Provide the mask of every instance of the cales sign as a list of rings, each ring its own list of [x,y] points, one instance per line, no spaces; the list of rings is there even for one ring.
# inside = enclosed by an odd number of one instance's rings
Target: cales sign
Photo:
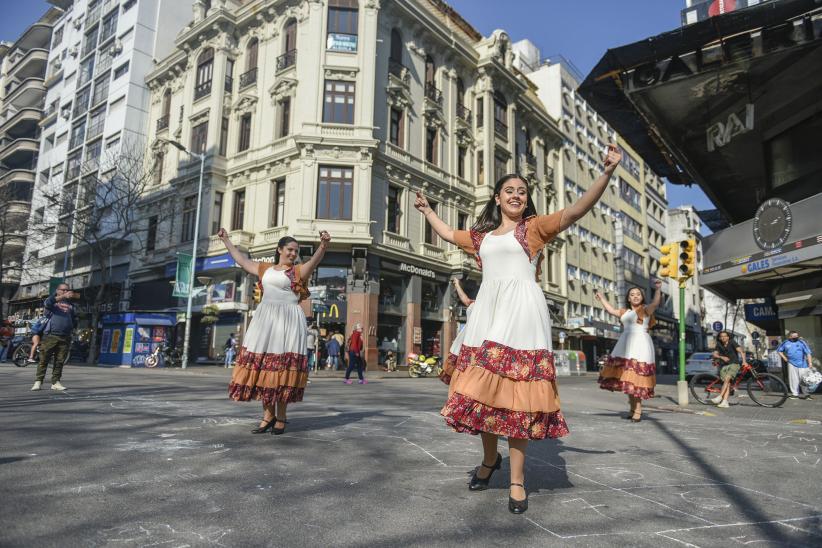
[[[776,321],[778,318],[775,307],[769,303],[759,303],[755,304],[745,304],[745,314],[746,320],[754,323],[766,321]]]

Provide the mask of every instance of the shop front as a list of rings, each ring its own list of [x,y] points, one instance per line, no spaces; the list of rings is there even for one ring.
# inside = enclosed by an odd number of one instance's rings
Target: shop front
[[[172,340],[176,317],[174,314],[151,313],[119,313],[104,315],[101,320],[102,330],[100,341],[100,351],[98,365],[106,366],[145,367],[146,358],[154,352],[163,344]]]

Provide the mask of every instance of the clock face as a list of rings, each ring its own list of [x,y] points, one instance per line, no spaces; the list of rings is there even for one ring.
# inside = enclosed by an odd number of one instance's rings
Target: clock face
[[[789,203],[779,198],[772,198],[761,204],[756,213],[753,223],[753,236],[758,246],[764,250],[771,250],[780,247],[785,244],[790,234],[792,226],[792,216]]]

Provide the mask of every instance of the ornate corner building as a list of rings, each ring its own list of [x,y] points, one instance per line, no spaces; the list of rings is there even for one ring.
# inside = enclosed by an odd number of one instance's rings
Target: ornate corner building
[[[462,252],[440,240],[413,208],[416,190],[424,193],[442,218],[457,229],[470,227],[500,174],[518,171],[534,182],[533,197],[540,213],[560,206],[549,160],[562,143],[561,131],[538,99],[535,86],[514,65],[510,38],[503,31],[484,38],[445,3],[437,0],[295,0],[233,2],[194,2],[194,21],[176,37],[174,50],[145,78],[151,94],[148,137],[157,170],[155,194],[175,201],[178,214],[169,219],[145,218],[154,223],[152,248],[131,264],[132,308],[174,311],[181,304],[169,295],[176,251],[192,246],[199,163],[168,143],[173,140],[206,157],[200,248],[196,273],[205,290],[194,305],[216,305],[221,316],[213,327],[195,325],[199,357],[213,356],[227,331],[241,332],[249,316],[250,281],[231,261],[215,234],[221,226],[229,230],[233,241],[254,259],[273,258],[279,238],[289,234],[299,240],[303,257],[311,253],[323,228],[332,234],[332,246],[314,277],[305,310],[324,328],[349,333],[354,323],[363,324],[367,338],[366,360],[373,365],[390,349],[402,360],[411,352],[444,354],[464,313],[450,292],[449,278],[460,275],[475,287],[480,273]],[[543,287],[557,314],[564,309],[565,295],[558,280],[560,253],[548,253],[543,268]]]

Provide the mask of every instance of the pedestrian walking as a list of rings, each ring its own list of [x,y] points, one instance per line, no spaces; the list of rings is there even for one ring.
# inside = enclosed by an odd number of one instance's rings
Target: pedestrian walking
[[[629,414],[625,417],[634,422],[640,422],[642,414],[642,400],[653,398],[656,381],[655,354],[653,343],[648,331],[655,323],[654,314],[661,301],[662,281],[656,280],[654,284],[656,292],[651,303],[646,304],[644,293],[639,287],[631,287],[627,293],[624,308],[616,309],[597,291],[594,296],[602,305],[606,312],[619,318],[623,326],[623,331],[601,370],[598,381],[601,389],[623,392],[628,395],[629,405]]]
[[[260,423],[253,433],[263,433],[271,429],[274,434],[285,433],[288,403],[302,401],[308,378],[307,363],[307,341],[306,318],[298,303],[308,297],[307,282],[324,255],[330,241],[330,235],[325,231],[320,231],[320,244],[311,258],[301,266],[296,264],[299,250],[298,241],[288,235],[278,241],[276,263],[254,262],[234,246],[225,230],[221,228],[218,235],[235,261],[247,272],[259,276],[264,289],[262,299],[256,309],[239,351],[228,390],[230,398],[237,401],[261,400],[264,413]]]
[[[332,370],[337,370],[339,366],[339,359],[341,348],[340,344],[337,338],[332,334],[326,343],[326,350],[328,355],[327,359],[328,367]]]
[[[362,334],[363,329],[360,323],[356,323],[347,345],[348,351],[349,362],[346,370],[344,384],[352,384],[350,376],[355,366],[359,377],[358,384],[366,384],[368,383],[363,374],[363,364],[362,353],[364,345]]]
[[[791,330],[788,335],[788,339],[780,344],[777,350],[781,358],[787,362],[788,366],[788,380],[792,398],[796,398],[802,395],[804,399],[811,399],[810,395],[802,381],[806,374],[813,371],[812,353],[810,348],[806,342],[800,338],[799,332],[795,330]]]
[[[449,354],[439,378],[446,384],[450,384],[459,353],[464,339],[465,331],[464,327],[456,336],[449,350]],[[466,324],[470,319],[475,300],[470,298],[464,291],[458,278],[453,278],[452,282],[459,298],[461,303],[466,307]]]
[[[418,191],[415,205],[435,232],[446,242],[453,243],[476,258],[483,272],[483,278],[453,371],[447,401],[441,412],[447,422],[455,431],[481,435],[484,454],[482,464],[475,469],[468,488],[473,491],[487,489],[493,471],[500,469],[502,459],[497,450],[498,436],[508,437],[510,464],[509,512],[519,514],[527,511],[528,501],[524,483],[524,463],[528,440],[565,436],[569,432],[557,398],[555,371],[551,349],[550,317],[543,291],[536,282],[536,269],[545,245],[587,213],[601,197],[622,155],[615,145],[610,145],[605,160],[604,171],[578,201],[567,208],[549,215],[537,215],[527,179],[515,174],[505,175],[497,181],[491,198],[470,231],[454,230],[439,218],[425,197]]]
[[[236,338],[234,333],[231,333],[228,338],[226,342],[224,347],[225,355],[224,368],[228,368],[232,367],[236,352],[237,342]]]
[[[318,352],[318,342],[320,337],[318,328],[314,322],[311,322],[307,331],[307,348],[308,364],[309,370],[318,371],[318,366],[319,355]]]
[[[746,361],[745,354],[741,346],[736,343],[732,338],[730,332],[723,330],[718,333],[716,346],[712,355],[715,363],[719,368],[719,378],[723,381],[723,385],[719,395],[710,400],[720,408],[729,408],[728,400],[730,393],[730,385],[733,380],[738,374],[742,365],[746,365]]]
[[[73,331],[77,324],[77,315],[75,307],[70,301],[76,298],[75,294],[66,283],[62,283],[57,286],[54,295],[49,296],[44,302],[44,308],[50,317],[44,332],[40,353],[40,360],[36,373],[36,379],[31,389],[33,391],[40,390],[45,378],[49,361],[53,360],[51,382],[51,390],[65,391],[66,387],[61,383],[62,370],[70,349]]]

